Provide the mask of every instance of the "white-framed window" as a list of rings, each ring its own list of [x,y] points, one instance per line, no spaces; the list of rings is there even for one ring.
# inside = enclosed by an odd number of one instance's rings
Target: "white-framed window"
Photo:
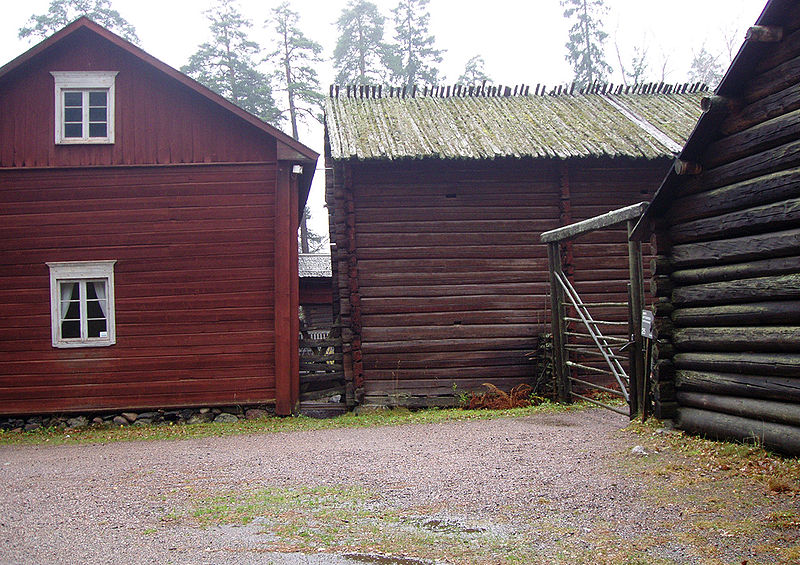
[[[114,269],[115,260],[105,261],[58,262],[47,262],[50,272],[52,344],[56,348],[107,346],[115,344]]]
[[[116,71],[51,71],[55,85],[55,144],[113,144],[115,137],[114,125],[115,107],[115,83]]]

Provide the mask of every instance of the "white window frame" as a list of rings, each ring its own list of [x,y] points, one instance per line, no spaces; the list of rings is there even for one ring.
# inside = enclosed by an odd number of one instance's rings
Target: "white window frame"
[[[113,144],[115,140],[115,78],[119,71],[51,71],[55,85],[55,143],[59,145],[92,144]],[[83,138],[70,138],[64,137],[64,92],[73,91],[87,92],[102,90],[107,91],[107,135],[103,137],[89,137],[88,118],[84,118]],[[88,115],[88,98],[84,112]]]
[[[46,263],[50,269],[51,319],[52,345],[57,348],[97,347],[114,345],[116,341],[115,324],[114,273],[115,259],[106,261],[50,262]],[[84,282],[104,280],[106,284],[106,337],[87,337],[86,327],[87,323],[85,295],[81,299],[81,338],[61,338],[60,283]]]

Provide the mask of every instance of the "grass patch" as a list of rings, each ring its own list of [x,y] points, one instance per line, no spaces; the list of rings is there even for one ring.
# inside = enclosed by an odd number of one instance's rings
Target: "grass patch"
[[[104,427],[93,427],[65,430],[57,428],[43,428],[27,432],[0,431],[0,445],[22,445],[103,443],[133,441],[172,440],[252,434],[310,431],[345,428],[362,428],[382,426],[486,420],[585,409],[589,404],[561,404],[546,402],[537,406],[499,410],[432,409],[413,411],[402,409],[385,410],[358,415],[350,413],[331,419],[316,419],[303,416],[275,417],[226,423],[171,424],[167,423],[144,426]]]

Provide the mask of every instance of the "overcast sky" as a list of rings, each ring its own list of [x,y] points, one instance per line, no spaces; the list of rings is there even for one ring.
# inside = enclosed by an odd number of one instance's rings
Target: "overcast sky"
[[[437,47],[445,50],[441,70],[450,84],[456,81],[468,59],[479,54],[486,60],[486,73],[497,83],[509,85],[543,83],[549,85],[569,82],[572,72],[564,57],[568,24],[558,0],[496,0],[477,2],[466,0],[430,0],[430,30],[436,39]],[[620,82],[616,45],[626,62],[636,44],[647,48],[652,80],[661,80],[663,71],[667,82],[685,82],[693,54],[703,46],[727,59],[729,39],[733,38],[733,54],[740,47],[746,28],[754,23],[764,6],[764,0],[606,0],[607,61],[616,69],[611,82]],[[208,36],[208,24],[202,12],[214,4],[213,0],[112,0],[113,6],[135,27],[144,51],[178,69]],[[337,37],[335,23],[347,0],[292,0],[291,5],[301,16],[301,27],[307,36],[323,44],[325,57],[330,59]],[[3,16],[0,20],[0,66],[27,50],[34,43],[17,39],[17,33],[31,15],[45,13],[51,0],[1,1]],[[250,37],[264,46],[270,42],[270,31],[262,24],[279,0],[240,0],[241,12],[254,22]],[[312,196],[314,226],[319,230],[327,226],[322,208],[323,172],[320,158]],[[323,144],[321,127],[316,127],[303,134],[301,141],[321,153]],[[326,92],[334,74],[328,61],[319,68],[321,82]],[[397,0],[375,0],[388,19]],[[387,35],[391,36],[391,21],[387,20]]]

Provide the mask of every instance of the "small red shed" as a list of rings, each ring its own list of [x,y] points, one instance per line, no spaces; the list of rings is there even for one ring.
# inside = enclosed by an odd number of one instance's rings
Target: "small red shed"
[[[231,404],[274,403],[278,414],[290,414],[298,401],[298,282],[296,232],[318,154],[86,18],[82,17],[0,69],[0,356],[0,415]]]

